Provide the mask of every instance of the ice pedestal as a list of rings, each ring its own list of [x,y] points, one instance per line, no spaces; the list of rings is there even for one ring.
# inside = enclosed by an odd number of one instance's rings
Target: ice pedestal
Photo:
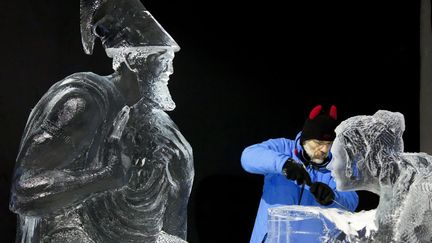
[[[321,208],[317,207],[295,206],[282,206],[269,209],[268,238],[268,242],[275,243],[284,243],[305,242],[316,243],[328,242],[332,238],[334,239],[342,232],[334,226],[336,225],[330,221],[320,212]]]

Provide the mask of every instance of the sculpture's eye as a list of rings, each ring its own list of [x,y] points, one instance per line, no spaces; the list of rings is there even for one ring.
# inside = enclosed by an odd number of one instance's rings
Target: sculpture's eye
[[[94,34],[101,38],[107,36],[108,34],[108,30],[105,26],[101,25],[97,25],[94,30]]]

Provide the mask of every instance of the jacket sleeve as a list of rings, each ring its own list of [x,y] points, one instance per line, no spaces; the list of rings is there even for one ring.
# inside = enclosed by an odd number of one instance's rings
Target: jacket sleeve
[[[278,174],[282,173],[282,168],[284,164],[288,158],[292,157],[292,152],[291,152],[295,142],[284,138],[280,138],[278,139],[271,139],[261,143],[249,146],[250,147],[245,148],[241,156],[241,164],[244,169],[248,172],[256,174],[267,174],[271,173]]]

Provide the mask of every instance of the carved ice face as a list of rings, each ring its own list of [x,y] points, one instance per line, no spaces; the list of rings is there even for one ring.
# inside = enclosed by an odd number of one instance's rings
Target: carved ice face
[[[125,62],[130,70],[131,70],[137,74],[138,82],[141,95],[156,103],[161,109],[169,111],[175,109],[175,104],[170,94],[168,87],[169,76],[173,73],[173,65],[174,51],[171,49],[161,49],[157,51],[155,50],[150,54],[135,52],[128,53],[125,57]]]
[[[346,174],[346,169],[348,161],[348,155],[343,145],[338,138],[336,138],[331,149],[332,156],[332,160],[330,162],[327,166],[328,169],[331,170],[331,174],[334,178],[336,183],[337,189],[343,191],[353,189],[352,181],[350,179]]]
[[[146,60],[148,64],[149,69],[145,69],[145,67],[142,67],[144,72],[147,70],[148,74],[138,75],[139,77],[144,76],[148,79],[140,81],[141,85],[143,85],[144,93],[148,95],[148,97],[159,105],[161,109],[169,111],[175,109],[175,104],[173,100],[169,91],[168,86],[169,77],[173,72],[173,66],[172,62],[174,57],[174,52],[166,50],[166,51],[153,54],[149,55]]]
[[[340,136],[337,136],[331,149],[332,159],[327,166],[335,180],[337,189],[341,191],[366,190],[379,194],[380,188],[378,180],[373,176],[371,174],[366,164],[363,153],[364,149],[355,148],[352,146],[360,146],[358,145],[353,145]]]
[[[108,56],[113,58],[113,69],[118,71],[121,63],[125,63],[129,69],[136,73],[141,96],[150,99],[163,110],[172,110],[176,107],[167,88],[169,77],[173,72],[172,62],[175,52],[181,49],[174,40],[163,28],[143,5],[139,0],[81,0],[81,26],[84,48],[87,54],[91,54],[93,48],[94,40],[97,36],[101,41]]]

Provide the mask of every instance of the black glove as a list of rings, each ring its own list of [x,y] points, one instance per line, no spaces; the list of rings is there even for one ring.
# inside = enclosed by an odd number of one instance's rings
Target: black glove
[[[297,184],[300,185],[304,183],[306,183],[306,185],[310,185],[311,183],[311,179],[308,172],[305,169],[302,164],[298,163],[293,159],[289,158],[285,163],[283,167],[283,173],[287,179],[297,181]]]
[[[314,196],[317,202],[321,204],[322,205],[326,206],[330,205],[333,201],[335,197],[333,190],[327,185],[323,183],[319,182],[314,182],[310,187],[310,191]]]

